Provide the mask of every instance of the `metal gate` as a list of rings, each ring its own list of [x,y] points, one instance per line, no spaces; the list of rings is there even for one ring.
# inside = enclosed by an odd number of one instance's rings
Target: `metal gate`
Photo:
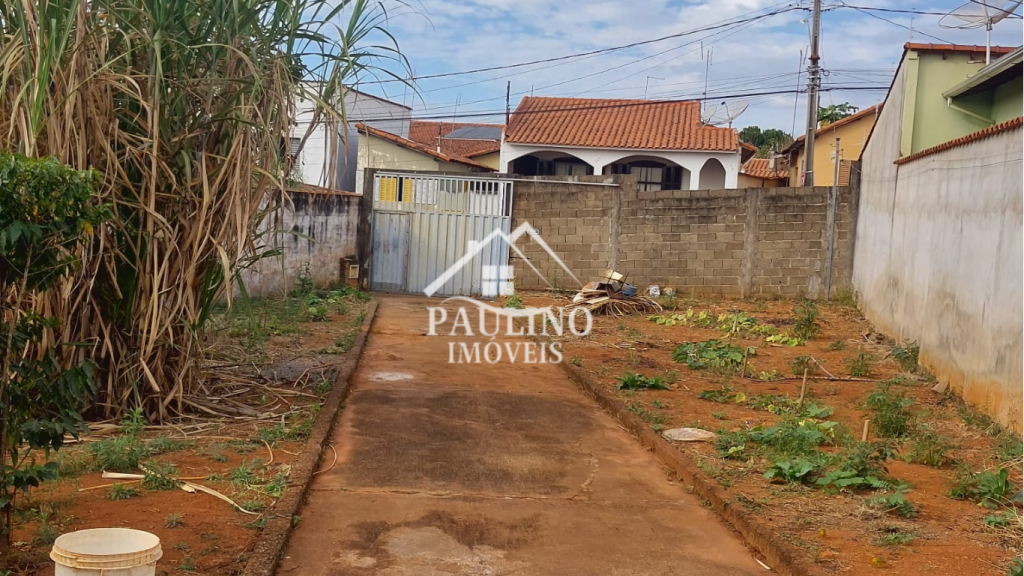
[[[432,295],[495,296],[501,282],[510,280],[508,235],[510,231],[513,185],[512,180],[437,175],[433,174],[379,172],[374,174],[370,287],[374,290],[415,293],[422,293],[429,287]]]

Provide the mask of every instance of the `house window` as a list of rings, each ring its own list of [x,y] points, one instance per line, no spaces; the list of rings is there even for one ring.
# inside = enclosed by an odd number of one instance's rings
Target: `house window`
[[[638,178],[638,189],[646,191],[654,191],[662,189],[663,179],[663,168],[659,167],[635,166],[631,166],[630,171],[631,174],[636,174]]]
[[[301,138],[293,137],[289,139],[288,157],[293,166],[298,166],[301,162]]]

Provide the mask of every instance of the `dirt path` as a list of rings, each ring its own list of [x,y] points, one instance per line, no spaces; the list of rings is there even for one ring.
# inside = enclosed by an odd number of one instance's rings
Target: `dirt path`
[[[440,301],[409,297],[385,297],[353,383],[353,391],[332,439],[339,459],[333,468],[317,477],[278,575],[592,575],[742,575],[765,574],[739,539],[678,484],[670,482],[658,462],[570,382],[559,367],[547,364],[448,365],[448,337],[426,337],[428,318],[426,306]]]

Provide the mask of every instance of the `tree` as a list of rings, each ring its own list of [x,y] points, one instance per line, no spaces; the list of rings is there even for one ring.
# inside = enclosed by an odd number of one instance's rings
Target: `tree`
[[[763,130],[757,126],[748,126],[739,132],[739,137],[741,141],[757,147],[758,149],[757,157],[766,157],[772,152],[779,152],[794,141],[791,135],[779,129],[767,129]]]
[[[832,105],[825,107],[819,107],[817,118],[818,122],[822,126],[828,125],[857,112],[859,108],[847,102],[839,104]]]

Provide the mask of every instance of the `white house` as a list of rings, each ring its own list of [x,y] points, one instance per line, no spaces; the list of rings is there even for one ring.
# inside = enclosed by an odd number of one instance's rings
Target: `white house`
[[[700,103],[696,101],[667,101],[524,97],[513,114],[503,136],[499,164],[504,172],[525,175],[556,175],[637,174],[639,185],[643,190],[704,189],[736,188],[741,161],[740,146],[736,129],[702,125],[700,117]]]
[[[299,144],[313,123],[315,107],[313,102],[305,99],[298,99],[296,123],[290,136],[289,149],[294,158],[293,176],[304,184],[342,191],[360,192],[356,185],[356,174],[360,135],[355,126],[358,122],[407,139],[412,108],[346,87],[344,103],[348,126],[344,129],[348,136],[347,141],[341,137],[341,130],[331,128],[327,119],[323,118],[315,125],[302,150],[298,151]],[[328,158],[332,151],[335,164],[333,182],[329,182]],[[331,137],[336,139],[333,149],[330,142]]]

